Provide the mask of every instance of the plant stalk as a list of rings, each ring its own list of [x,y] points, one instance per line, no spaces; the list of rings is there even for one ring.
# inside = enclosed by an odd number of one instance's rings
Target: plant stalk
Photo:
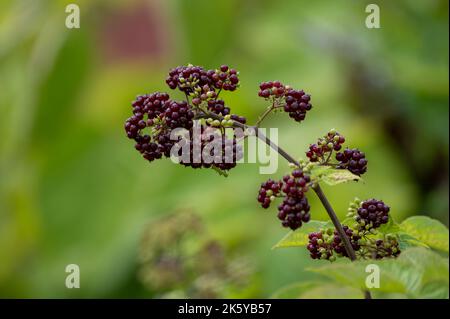
[[[345,250],[351,261],[356,261],[356,255],[354,250],[334,210],[328,200],[326,196],[323,192],[319,184],[317,184],[313,187],[312,187],[328,214],[333,223],[334,226],[343,242]],[[299,166],[298,161],[272,141],[267,137],[262,132],[257,126],[250,126],[234,121],[234,126],[245,130],[248,129],[253,129],[256,136],[263,141],[278,153],[290,163]],[[212,113],[210,114],[201,114],[200,118],[201,117],[211,117],[220,119],[223,118]],[[364,290],[365,299],[372,299],[370,291]],[[257,122],[260,123],[261,121]]]
[[[333,223],[334,226],[343,242],[345,250],[351,261],[356,261],[356,255],[354,250],[335,212],[327,198],[323,192],[319,184],[317,184],[313,187],[312,187],[328,214]],[[299,164],[294,158],[264,135],[257,127],[254,127],[256,136],[259,138],[276,151],[284,158],[290,163],[298,166]],[[364,290],[365,299],[372,299],[370,291]]]

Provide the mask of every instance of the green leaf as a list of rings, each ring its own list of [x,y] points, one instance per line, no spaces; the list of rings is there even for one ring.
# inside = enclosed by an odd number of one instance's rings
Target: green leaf
[[[320,282],[310,281],[305,281],[307,282],[303,282],[291,284],[283,287],[279,289],[272,294],[271,298],[284,299],[295,299],[300,298],[300,296],[308,290],[313,288],[320,284]]]
[[[449,231],[443,224],[438,221],[425,216],[413,216],[403,221],[400,225],[401,230],[405,233],[413,237],[419,241],[432,248],[443,251],[449,253]]]
[[[382,224],[377,230],[379,232],[383,234],[395,234],[399,232],[400,232],[401,229],[398,223],[396,223],[392,217],[391,215],[386,224]]]
[[[321,228],[325,228],[332,227],[331,222],[315,221],[314,220],[305,224],[300,228],[295,231],[291,231],[284,236],[279,242],[272,247],[272,249],[280,248],[293,247],[299,247],[306,246],[308,242],[308,234],[315,231],[319,230]]]
[[[308,290],[301,294],[300,297],[302,299],[363,299],[363,292],[359,289],[354,288],[340,285],[331,283],[324,283],[321,285],[319,285]]]
[[[284,287],[275,292],[270,298],[287,299],[360,299],[364,296],[361,290],[336,284],[318,281],[307,281],[305,282],[295,283]]]
[[[398,235],[400,248],[402,251],[412,247],[422,247],[429,248],[429,246],[420,241],[414,237],[408,234],[403,232],[400,232],[396,235]]]
[[[310,176],[313,178],[321,178],[322,176],[327,174],[329,170],[333,169],[332,168],[331,166],[315,165],[311,168],[311,171]]]
[[[352,262],[348,260],[341,260],[338,262],[332,263],[318,267],[307,269],[309,270],[323,275],[333,280],[337,283],[343,285],[355,288],[362,290],[366,289],[365,281],[369,273],[365,271],[367,265],[371,263],[379,263],[363,261]],[[383,272],[381,269],[380,277],[382,282],[377,290],[384,292],[392,292],[405,293],[406,289],[403,283],[389,273]]]
[[[448,258],[444,258],[432,250],[421,247],[415,247],[403,251],[399,257],[395,259],[389,259],[351,262],[347,260],[317,267],[308,270],[321,274],[326,277],[341,285],[362,289],[367,289],[365,285],[365,281],[368,275],[365,270],[367,265],[372,264],[379,266],[380,270],[380,287],[371,289],[371,291],[392,294],[404,294],[409,297],[414,298],[448,298],[449,292],[448,286],[449,282],[449,267]]]
[[[324,166],[316,165],[311,170],[311,178],[319,180],[317,181],[322,181],[329,185],[333,186],[342,183],[352,181],[358,181],[362,179],[358,176],[345,169],[336,169],[329,166]]]

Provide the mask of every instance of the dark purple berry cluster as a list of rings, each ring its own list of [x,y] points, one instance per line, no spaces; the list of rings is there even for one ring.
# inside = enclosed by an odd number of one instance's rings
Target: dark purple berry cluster
[[[219,92],[223,90],[234,91],[239,85],[238,72],[224,65],[215,70],[207,70],[199,66],[188,65],[176,67],[169,72],[166,82],[171,89],[178,89],[186,94],[186,101],[172,101],[168,94],[159,92],[138,96],[132,104],[134,114],[125,121],[125,130],[128,137],[136,142],[135,147],[142,155],[146,159],[151,162],[164,156],[169,157],[176,154],[171,154],[171,150],[175,143],[184,140],[191,150],[190,159],[180,159],[181,155],[177,154],[182,165],[194,167],[214,167],[220,170],[228,170],[236,166],[236,162],[243,157],[242,146],[237,143],[237,138],[226,138],[220,127],[231,126],[236,122],[246,124],[246,118],[235,114],[230,114],[230,109],[223,100],[218,99]],[[198,146],[193,144],[195,139],[192,135],[194,122],[197,117],[207,119],[206,126],[214,126],[217,134],[221,140],[221,149],[217,155],[216,147],[211,147],[211,152],[216,152],[206,159],[202,157],[202,152],[213,137],[201,138]],[[184,128],[190,132],[191,136],[186,138],[179,138],[175,142],[170,139],[171,131],[177,128]],[[205,108],[214,115],[211,119],[205,117]]]
[[[201,90],[205,85],[209,88],[212,84],[211,78],[206,70],[199,66],[187,65],[189,66],[179,66],[169,71],[169,74],[166,80],[167,85],[172,89],[178,89],[188,94],[194,92],[199,89]]]
[[[164,117],[168,126],[172,129],[177,128],[184,128],[188,129],[192,127],[193,123],[194,113],[189,106],[186,101],[178,102],[172,101],[166,104],[166,108],[164,113]]]
[[[218,115],[225,116],[230,114],[230,107],[226,106],[224,101],[222,100],[209,100],[207,104],[207,106],[208,110]],[[244,124],[246,123],[246,118],[235,114],[231,114],[230,117],[231,120]]]
[[[127,136],[131,139],[135,139],[143,135],[139,133],[148,126],[153,126],[153,119],[154,119],[160,116],[164,113],[165,108],[169,102],[169,95],[165,93],[156,92],[156,93],[138,96],[132,104],[133,110],[133,115],[125,121],[125,129]]]
[[[307,223],[310,219],[310,207],[305,194],[308,189],[308,184],[310,181],[310,177],[301,170],[296,168],[290,175],[285,175],[281,181],[274,181],[271,179],[261,184],[257,199],[261,204],[263,208],[268,208],[273,200],[278,197],[283,197],[283,201],[278,207],[278,219],[281,220],[283,227],[288,227],[294,230],[301,227],[302,223]]]
[[[311,258],[316,259],[324,259],[332,261],[336,260],[336,255],[339,256],[349,257],[345,249],[342,239],[336,230],[333,231],[330,227],[330,229],[322,230],[318,232],[314,232],[309,234],[309,242],[306,248],[309,250]],[[345,225],[343,226],[344,231],[352,246],[355,251],[360,249],[360,245],[359,242],[360,236],[354,233],[352,229]]]
[[[365,157],[365,153],[357,149],[350,149],[346,148],[343,152],[336,153],[336,159],[339,163],[337,168],[342,168],[347,169],[354,174],[359,176],[364,174],[367,170],[367,165],[368,161]]]
[[[295,196],[286,196],[283,201],[278,207],[278,219],[281,220],[283,227],[287,227],[293,230],[301,227],[303,223],[309,222],[310,218],[310,207],[307,198],[302,193],[302,197]]]
[[[354,231],[346,225],[343,225],[344,232],[345,232],[354,250],[357,251],[360,249],[359,239],[361,239],[361,237],[356,233],[358,232]],[[332,245],[335,252],[340,255],[345,257],[349,257],[342,242],[342,239],[337,231],[338,230],[334,230],[334,234],[333,241]]]
[[[353,225],[353,229],[343,224],[343,229],[352,247],[356,254],[357,258],[368,259],[377,259],[393,257],[397,257],[400,253],[399,241],[397,236],[393,234],[385,234],[380,238],[376,228],[388,222],[389,207],[381,201],[374,199],[363,201],[356,199],[351,204],[349,209],[351,217],[353,215],[357,223]],[[325,259],[333,261],[338,257],[349,257],[343,241],[337,230],[328,227],[328,229],[315,232],[309,234],[309,242],[307,247],[313,259]]]
[[[389,219],[389,215],[390,207],[386,205],[383,201],[374,199],[368,199],[370,200],[363,201],[360,206],[357,210],[357,217],[356,215],[355,220],[367,229],[376,228],[380,227],[382,224],[386,224]]]
[[[151,142],[151,139],[149,135],[142,135],[144,136],[140,136],[136,137],[136,141],[135,148],[141,153],[144,158],[151,162],[152,161],[156,159],[158,159],[162,157],[163,153],[159,144],[154,142]]]
[[[279,181],[277,182],[271,179],[269,179],[261,184],[261,185],[257,199],[263,208],[268,208],[270,205],[271,201],[275,199],[280,193],[282,185],[282,182]]]
[[[239,84],[239,80],[237,71],[228,67],[227,65],[222,65],[218,70],[206,70],[199,66],[187,65],[189,66],[179,66],[171,70],[166,80],[166,82],[171,89],[175,89],[177,88],[187,94],[194,94],[196,100],[193,100],[193,105],[200,104],[201,100],[206,100],[209,98],[215,98],[217,94],[216,90],[220,90],[235,91]]]
[[[222,100],[209,100],[207,106],[208,104],[208,110],[215,113],[216,114],[220,114],[224,116],[229,114],[230,112],[230,108],[226,106],[225,107],[225,102]]]
[[[308,235],[309,242],[307,246],[309,252],[312,259],[324,259],[333,261],[335,258],[333,255],[333,250],[329,239],[323,236],[327,234],[323,231],[319,231],[317,232],[313,232]]]
[[[331,130],[324,136],[318,139],[318,143],[309,145],[309,149],[306,153],[307,158],[308,157],[311,162],[319,162],[324,163],[330,159],[330,155],[332,151],[338,151],[342,148],[342,144],[345,142],[345,138],[340,134],[334,130]]]
[[[290,117],[294,119],[295,121],[300,122],[305,119],[306,113],[307,111],[311,110],[312,106],[310,102],[311,98],[309,94],[307,94],[302,90],[295,90],[288,86],[284,85],[278,81],[270,81],[266,82],[262,82],[259,87],[260,87],[258,94],[261,97],[268,99],[272,98],[280,104],[283,100],[285,103],[283,107],[284,111],[288,113]],[[277,107],[281,105],[275,106]]]
[[[246,120],[247,121],[245,117],[244,116],[240,116],[235,114],[231,114],[231,120],[238,122],[242,124],[246,124]]]
[[[238,72],[234,69],[230,68],[226,65],[222,65],[219,69],[214,71],[210,70],[209,69],[208,74],[212,80],[213,84],[216,89],[222,89],[228,91],[235,91],[239,84]]]
[[[386,238],[385,240],[381,240],[381,239],[376,241],[376,248],[374,252],[375,257],[373,258],[378,259],[393,257],[397,257],[400,255],[401,251],[399,246],[399,242],[394,238]]]
[[[236,137],[230,138],[223,134],[218,130],[208,127],[203,129],[200,138],[193,138],[192,133],[188,139],[184,137],[179,140],[180,150],[180,154],[172,154],[179,159],[180,164],[188,167],[197,168],[206,168],[215,167],[223,171],[229,170],[235,167],[238,161],[243,158],[243,149],[241,144],[239,144]],[[187,143],[190,150],[189,157],[185,158],[181,155],[182,149]],[[211,147],[212,144],[216,147]]]
[[[302,90],[289,89],[286,93],[286,104],[284,107],[284,111],[289,113],[289,116],[295,120],[295,121],[300,122],[305,119],[306,113],[307,111],[311,110],[312,106],[310,102],[311,97]]]
[[[261,88],[260,89],[257,95],[266,99],[271,97],[278,98],[284,97],[286,92],[286,88],[281,82],[277,81],[270,81],[266,82],[262,82],[259,87]]]
[[[171,101],[167,93],[156,92],[152,94],[139,95],[132,104],[133,110],[133,115],[126,120],[124,128],[128,137],[136,142],[135,147],[142,155],[146,159],[150,162],[163,156],[168,156],[170,149],[174,142],[167,138],[168,133],[166,126],[176,127],[180,126],[184,127],[188,127],[192,125],[192,113],[187,104]],[[147,128],[148,132],[144,132]]]

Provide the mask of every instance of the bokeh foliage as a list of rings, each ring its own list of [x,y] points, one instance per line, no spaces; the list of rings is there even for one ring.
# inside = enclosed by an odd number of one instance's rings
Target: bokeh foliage
[[[303,269],[317,264],[308,259],[306,249],[270,250],[273,244],[287,232],[278,225],[274,212],[261,211],[255,199],[259,183],[268,178],[259,174],[257,165],[243,164],[233,170],[227,180],[211,171],[192,170],[164,161],[149,164],[143,161],[123,133],[123,122],[130,112],[130,102],[136,94],[168,89],[163,82],[168,69],[177,65],[191,63],[211,68],[225,63],[241,71],[241,89],[224,96],[233,109],[253,122],[266,105],[257,96],[257,86],[260,81],[276,79],[311,92],[314,108],[299,126],[280,113],[266,123],[267,127],[280,127],[279,142],[291,153],[301,157],[309,144],[334,126],[345,136],[350,146],[363,148],[369,160],[369,169],[364,182],[323,188],[339,215],[344,218],[348,202],[355,196],[381,198],[390,205],[397,221],[416,214],[429,215],[448,225],[448,1],[379,1],[382,29],[370,30],[364,26],[366,2],[362,1],[237,0],[227,1],[194,0],[70,1],[9,0],[0,2],[0,297],[156,297],[137,280],[137,245],[146,224],[179,208],[189,207],[200,214],[210,232],[231,254],[245,255],[257,269],[252,297],[268,297],[279,287],[315,277]],[[81,290],[65,289],[65,266],[71,262],[81,266]],[[79,3],[81,11],[81,29],[71,30],[64,27],[66,4]],[[326,220],[326,214],[315,197],[310,195],[313,219]],[[281,159],[277,178],[288,169]]]

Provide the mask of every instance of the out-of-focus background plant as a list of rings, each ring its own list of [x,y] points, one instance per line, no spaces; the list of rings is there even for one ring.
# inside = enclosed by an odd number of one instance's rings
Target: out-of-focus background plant
[[[365,28],[365,1],[308,1],[290,0],[210,1],[206,0],[56,1],[0,1],[0,297],[159,297],[182,296],[224,297],[266,297],[288,284],[322,276],[303,270],[317,264],[310,260],[306,249],[269,250],[286,232],[271,214],[259,208],[255,198],[260,182],[266,179],[254,164],[239,164],[226,179],[210,170],[192,170],[163,160],[149,164],[140,157],[123,131],[123,123],[130,112],[130,102],[139,93],[168,90],[163,80],[169,68],[189,62],[211,68],[226,63],[240,71],[241,89],[225,96],[232,109],[253,122],[265,107],[263,100],[256,96],[260,81],[277,79],[312,93],[314,107],[305,122],[297,124],[280,115],[272,117],[265,125],[280,128],[279,143],[291,153],[301,157],[308,144],[334,126],[353,144],[366,152],[370,165],[363,184],[350,184],[325,190],[340,217],[344,217],[348,203],[355,196],[380,198],[391,206],[392,217],[399,221],[416,214],[427,215],[448,225],[448,132],[448,2],[412,0],[398,1],[377,1],[381,11],[381,29]],[[65,265],[76,263],[81,267],[81,290],[65,288]],[[81,29],[67,29],[65,7],[73,1],[81,8]],[[316,198],[310,196],[313,219],[326,219],[326,214]],[[181,256],[177,249],[177,236],[184,238]],[[329,285],[330,296],[340,295],[337,286]],[[288,169],[281,160],[277,178]],[[210,266],[199,262],[205,258],[219,264]],[[172,242],[167,248],[160,245],[164,239]],[[163,276],[171,266],[178,269]]]

